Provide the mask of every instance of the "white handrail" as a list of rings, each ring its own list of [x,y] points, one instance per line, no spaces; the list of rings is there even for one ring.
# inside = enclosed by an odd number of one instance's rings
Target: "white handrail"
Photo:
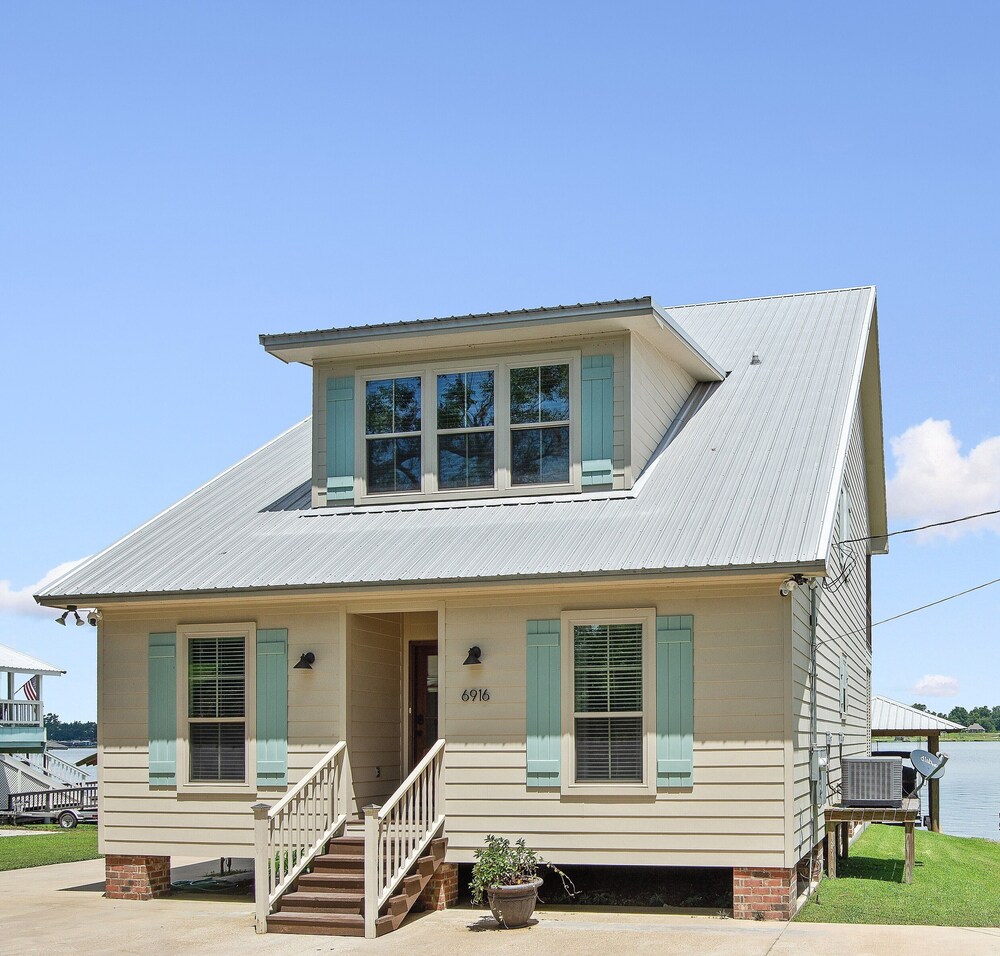
[[[266,932],[268,915],[277,900],[336,833],[345,826],[347,819],[349,772],[346,742],[340,741],[290,790],[273,807],[265,803],[254,804],[255,886],[255,921],[258,934]]]
[[[81,768],[63,759],[50,751],[38,754],[29,754],[25,757],[27,763],[64,783],[72,785],[90,781],[90,774]]]
[[[378,912],[442,828],[444,821],[443,769],[446,740],[439,739],[417,765],[382,808],[371,806],[365,808],[365,938],[375,938]]]

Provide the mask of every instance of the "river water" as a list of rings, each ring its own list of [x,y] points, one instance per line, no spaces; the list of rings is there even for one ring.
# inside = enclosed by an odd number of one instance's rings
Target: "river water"
[[[941,824],[943,832],[952,835],[1000,840],[1000,741],[952,741],[942,740],[940,749],[950,756],[940,783],[941,807]],[[875,743],[874,750],[901,750],[922,748],[920,743],[880,741]],[[926,784],[921,790],[922,813],[927,813]]]

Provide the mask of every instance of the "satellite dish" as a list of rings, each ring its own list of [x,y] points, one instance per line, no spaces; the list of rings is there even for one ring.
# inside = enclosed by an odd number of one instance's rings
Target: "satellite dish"
[[[925,780],[938,778],[943,775],[945,765],[949,755],[941,753],[936,755],[928,751],[918,749],[911,752],[910,757],[911,762],[916,770]]]

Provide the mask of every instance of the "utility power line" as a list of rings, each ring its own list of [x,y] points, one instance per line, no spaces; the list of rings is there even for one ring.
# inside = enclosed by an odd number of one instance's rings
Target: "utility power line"
[[[875,539],[920,531],[954,524],[987,516],[1000,515],[1000,508],[975,514],[910,528],[893,531],[883,535],[868,536],[840,541],[839,544],[860,543],[867,542]]]

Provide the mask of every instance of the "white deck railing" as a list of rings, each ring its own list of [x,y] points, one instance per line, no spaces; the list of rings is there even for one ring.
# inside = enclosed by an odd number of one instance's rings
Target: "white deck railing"
[[[266,933],[267,917],[276,901],[333,836],[345,826],[347,818],[349,774],[346,743],[342,741],[330,750],[307,774],[272,807],[264,803],[254,804],[255,882],[255,916],[257,933]]]
[[[26,754],[22,759],[29,765],[38,769],[68,785],[77,785],[91,780],[91,775],[85,770],[65,760],[51,752],[45,751],[44,753],[34,754]]]
[[[444,825],[443,772],[445,740],[439,739],[383,807],[365,806],[365,938],[375,938],[378,912]]]
[[[43,701],[0,699],[0,725],[10,725],[43,726]]]

